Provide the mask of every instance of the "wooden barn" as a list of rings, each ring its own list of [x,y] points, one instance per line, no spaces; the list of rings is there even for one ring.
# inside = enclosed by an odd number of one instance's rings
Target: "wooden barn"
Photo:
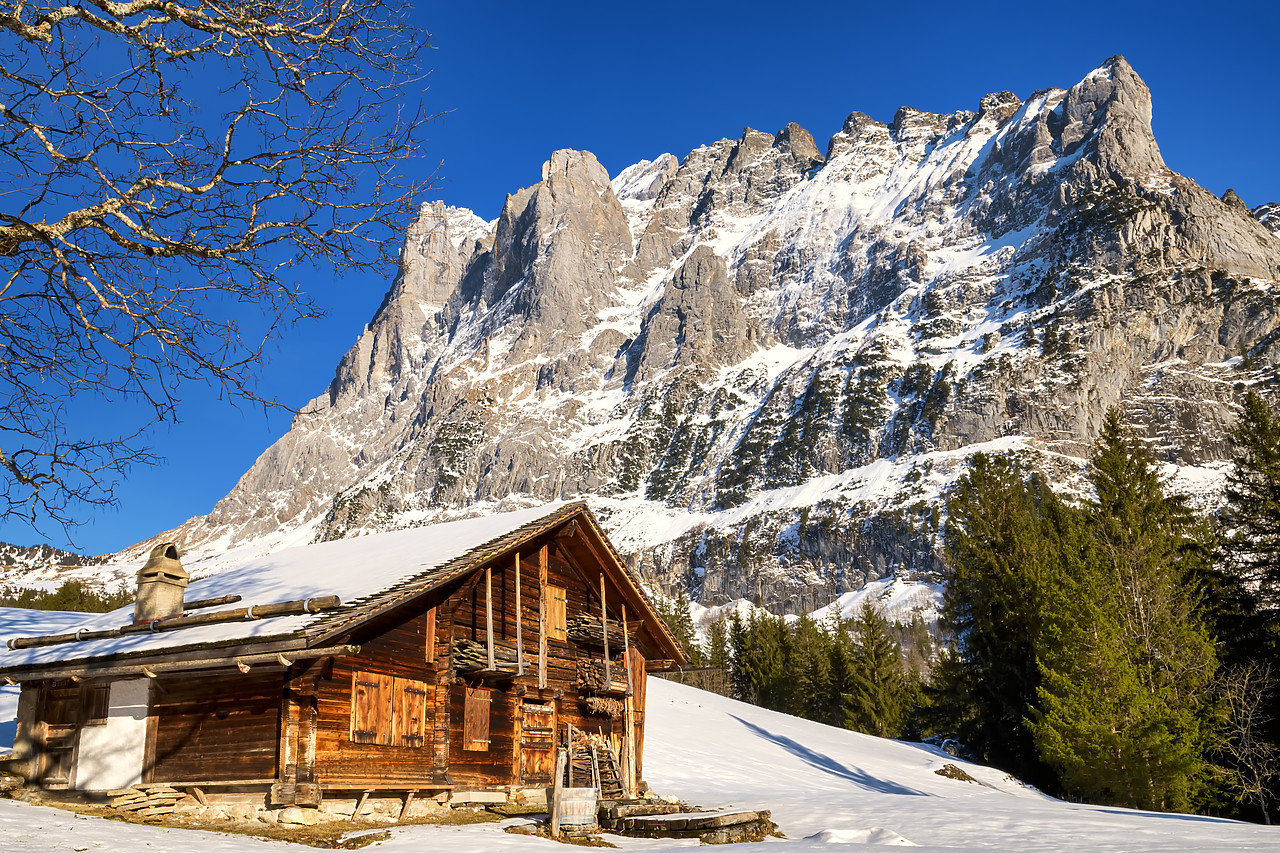
[[[178,788],[261,794],[270,805],[317,805],[324,796],[420,795],[550,784],[556,746],[568,746],[596,785],[615,784],[628,795],[637,789],[643,773],[646,673],[683,664],[681,650],[584,503],[573,503],[287,549],[191,582],[173,545],[159,545],[141,571],[135,611],[85,616],[82,624],[54,635],[9,637],[0,656],[0,678],[21,685],[14,757],[24,763],[30,780],[48,788],[100,791],[162,781]]]

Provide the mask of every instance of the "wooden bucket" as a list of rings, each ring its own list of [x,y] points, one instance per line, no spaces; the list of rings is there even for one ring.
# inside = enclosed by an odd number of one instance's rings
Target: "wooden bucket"
[[[560,789],[559,816],[559,825],[564,826],[578,826],[595,824],[597,819],[597,793],[595,788],[572,788],[566,787]],[[547,791],[549,804],[552,796],[552,788]]]

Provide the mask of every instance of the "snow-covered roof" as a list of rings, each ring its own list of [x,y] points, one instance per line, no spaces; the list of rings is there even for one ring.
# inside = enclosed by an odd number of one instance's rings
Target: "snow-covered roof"
[[[478,563],[576,514],[589,514],[584,503],[553,503],[530,509],[291,548],[253,559],[205,579],[192,581],[186,592],[186,601],[239,594],[241,602],[198,610],[202,614],[266,603],[339,595],[344,604],[337,611],[193,626],[171,631],[130,633],[122,636],[16,649],[8,648],[8,639],[31,635],[35,626],[60,633],[115,629],[132,622],[132,604],[104,614],[46,614],[42,623],[28,611],[0,609],[0,673],[18,668],[217,646],[246,641],[331,633],[331,628],[347,625],[362,615],[433,588],[475,567]]]

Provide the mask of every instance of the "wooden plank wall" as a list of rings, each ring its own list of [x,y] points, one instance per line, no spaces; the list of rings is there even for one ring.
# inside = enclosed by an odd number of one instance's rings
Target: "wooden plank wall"
[[[184,781],[233,781],[271,778],[276,774],[278,733],[284,677],[283,669],[266,672],[197,674],[157,678],[152,685],[150,697],[152,728],[144,775],[144,782]]]
[[[448,658],[439,647],[434,664],[426,661],[427,614],[425,605],[393,621],[375,625],[363,631],[369,636],[354,638],[362,646],[360,655],[335,660],[317,683],[316,779],[329,788],[386,788],[429,787],[435,778],[434,720],[437,705],[435,685]],[[421,743],[407,746],[401,736],[399,744],[353,743],[351,736],[353,675],[358,672],[391,678],[408,679],[426,684],[425,694],[413,697],[427,720]]]
[[[525,679],[517,679],[530,698],[553,699],[561,735],[566,725],[606,736],[622,733],[622,722],[591,713],[579,700],[577,663],[581,659],[601,656],[600,649],[584,649],[562,637],[548,636],[547,687],[539,692],[536,687],[538,612],[541,596],[538,587],[538,551],[522,553],[521,592],[522,629],[528,666]],[[519,784],[518,720],[522,698],[509,683],[497,681],[492,696],[488,754],[464,748],[463,718],[467,675],[459,675],[464,681],[449,691],[451,717],[449,761],[451,775],[459,785]],[[583,613],[599,618],[598,564],[583,570],[594,575],[589,579],[573,567],[554,542],[548,550],[547,583],[565,589],[567,616]],[[513,559],[492,569],[495,642],[515,648],[515,576]],[[454,637],[463,637],[482,643],[486,642],[484,586],[479,584],[445,604],[445,608],[456,604]],[[615,606],[622,598],[610,584]],[[621,662],[621,649],[617,649],[614,660]],[[469,683],[477,685],[481,682],[473,678]]]
[[[621,736],[624,721],[590,713],[579,699],[577,661],[601,656],[600,649],[582,648],[564,638],[547,637],[547,687],[537,687],[540,546],[531,545],[522,551],[520,614],[516,614],[514,555],[490,565],[494,642],[515,651],[518,618],[528,665],[522,678],[489,680],[450,672],[452,642],[460,637],[487,644],[485,566],[448,588],[358,631],[347,640],[362,645],[359,656],[337,659],[325,667],[316,685],[315,779],[329,789],[383,789],[430,788],[447,770],[457,787],[519,784],[519,711],[524,698],[554,703],[561,736],[567,723],[587,732]],[[426,721],[422,746],[353,743],[351,735],[353,674],[364,673],[424,683],[422,706]],[[568,617],[583,613],[598,619],[600,566],[586,549],[574,548],[572,557],[557,540],[548,546],[547,583],[566,589]],[[465,697],[468,687],[490,687],[489,749],[464,749]],[[607,585],[611,619],[620,619],[621,591],[611,582]],[[435,629],[434,661],[428,661],[426,634],[430,623]],[[624,668],[621,648],[612,650],[615,663]],[[652,638],[640,638],[642,647],[653,648]],[[582,571],[569,564],[575,558]]]

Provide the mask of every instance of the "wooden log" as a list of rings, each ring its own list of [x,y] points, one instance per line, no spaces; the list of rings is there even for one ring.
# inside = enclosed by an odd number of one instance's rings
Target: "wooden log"
[[[514,554],[515,584],[516,643],[518,669],[516,674],[522,677],[524,673],[523,658],[523,642],[522,635],[523,613],[521,603],[521,563],[519,551]]]
[[[568,756],[565,749],[559,748],[557,752],[553,781],[551,802],[549,803],[550,819],[550,830],[552,838],[559,838],[560,830],[560,812],[565,768]]]
[[[417,791],[415,790],[409,790],[399,816],[398,820],[404,820],[415,798]]]
[[[13,650],[116,637],[139,632],[161,632],[196,626],[279,616],[321,612],[341,606],[341,599],[337,596],[324,596],[315,598],[238,608],[234,610],[175,617],[132,624],[113,629],[93,631],[83,630],[63,634],[12,638],[6,643]]]
[[[539,689],[545,689],[547,685],[547,631],[546,592],[549,556],[548,546],[542,545],[539,554],[539,632],[538,685]]]
[[[22,677],[27,680],[46,678],[60,678],[79,677],[84,678],[154,676],[201,669],[226,668],[243,664],[241,672],[248,672],[248,668],[266,666],[267,670],[279,668],[281,655],[286,655],[289,662],[328,657],[339,657],[359,654],[361,646],[353,645],[338,646],[252,654],[229,655],[215,658],[199,658],[187,660],[172,660],[155,663],[143,663],[96,667],[89,665],[74,668],[60,667],[24,672]]]
[[[609,653],[609,640],[607,626],[607,605],[605,579],[603,573],[601,573],[599,579],[601,606],[601,630],[604,642],[604,647],[605,682],[609,683],[611,679]]]
[[[361,794],[354,809],[350,820],[353,821],[357,820],[359,813],[366,803],[372,791],[370,790],[364,790]]]
[[[491,567],[486,566],[485,577],[486,596],[485,600],[486,614],[486,630],[488,661],[488,670],[492,671],[496,669],[495,662],[493,627],[492,590]]]
[[[624,655],[624,659],[626,663],[627,681],[627,690],[628,696],[632,694],[634,688],[634,684],[630,653],[629,635],[627,628],[627,615],[626,602],[621,603],[621,609],[623,629]]]
[[[209,598],[183,602],[184,611],[236,603],[242,600],[242,596],[235,594],[230,594]]]

